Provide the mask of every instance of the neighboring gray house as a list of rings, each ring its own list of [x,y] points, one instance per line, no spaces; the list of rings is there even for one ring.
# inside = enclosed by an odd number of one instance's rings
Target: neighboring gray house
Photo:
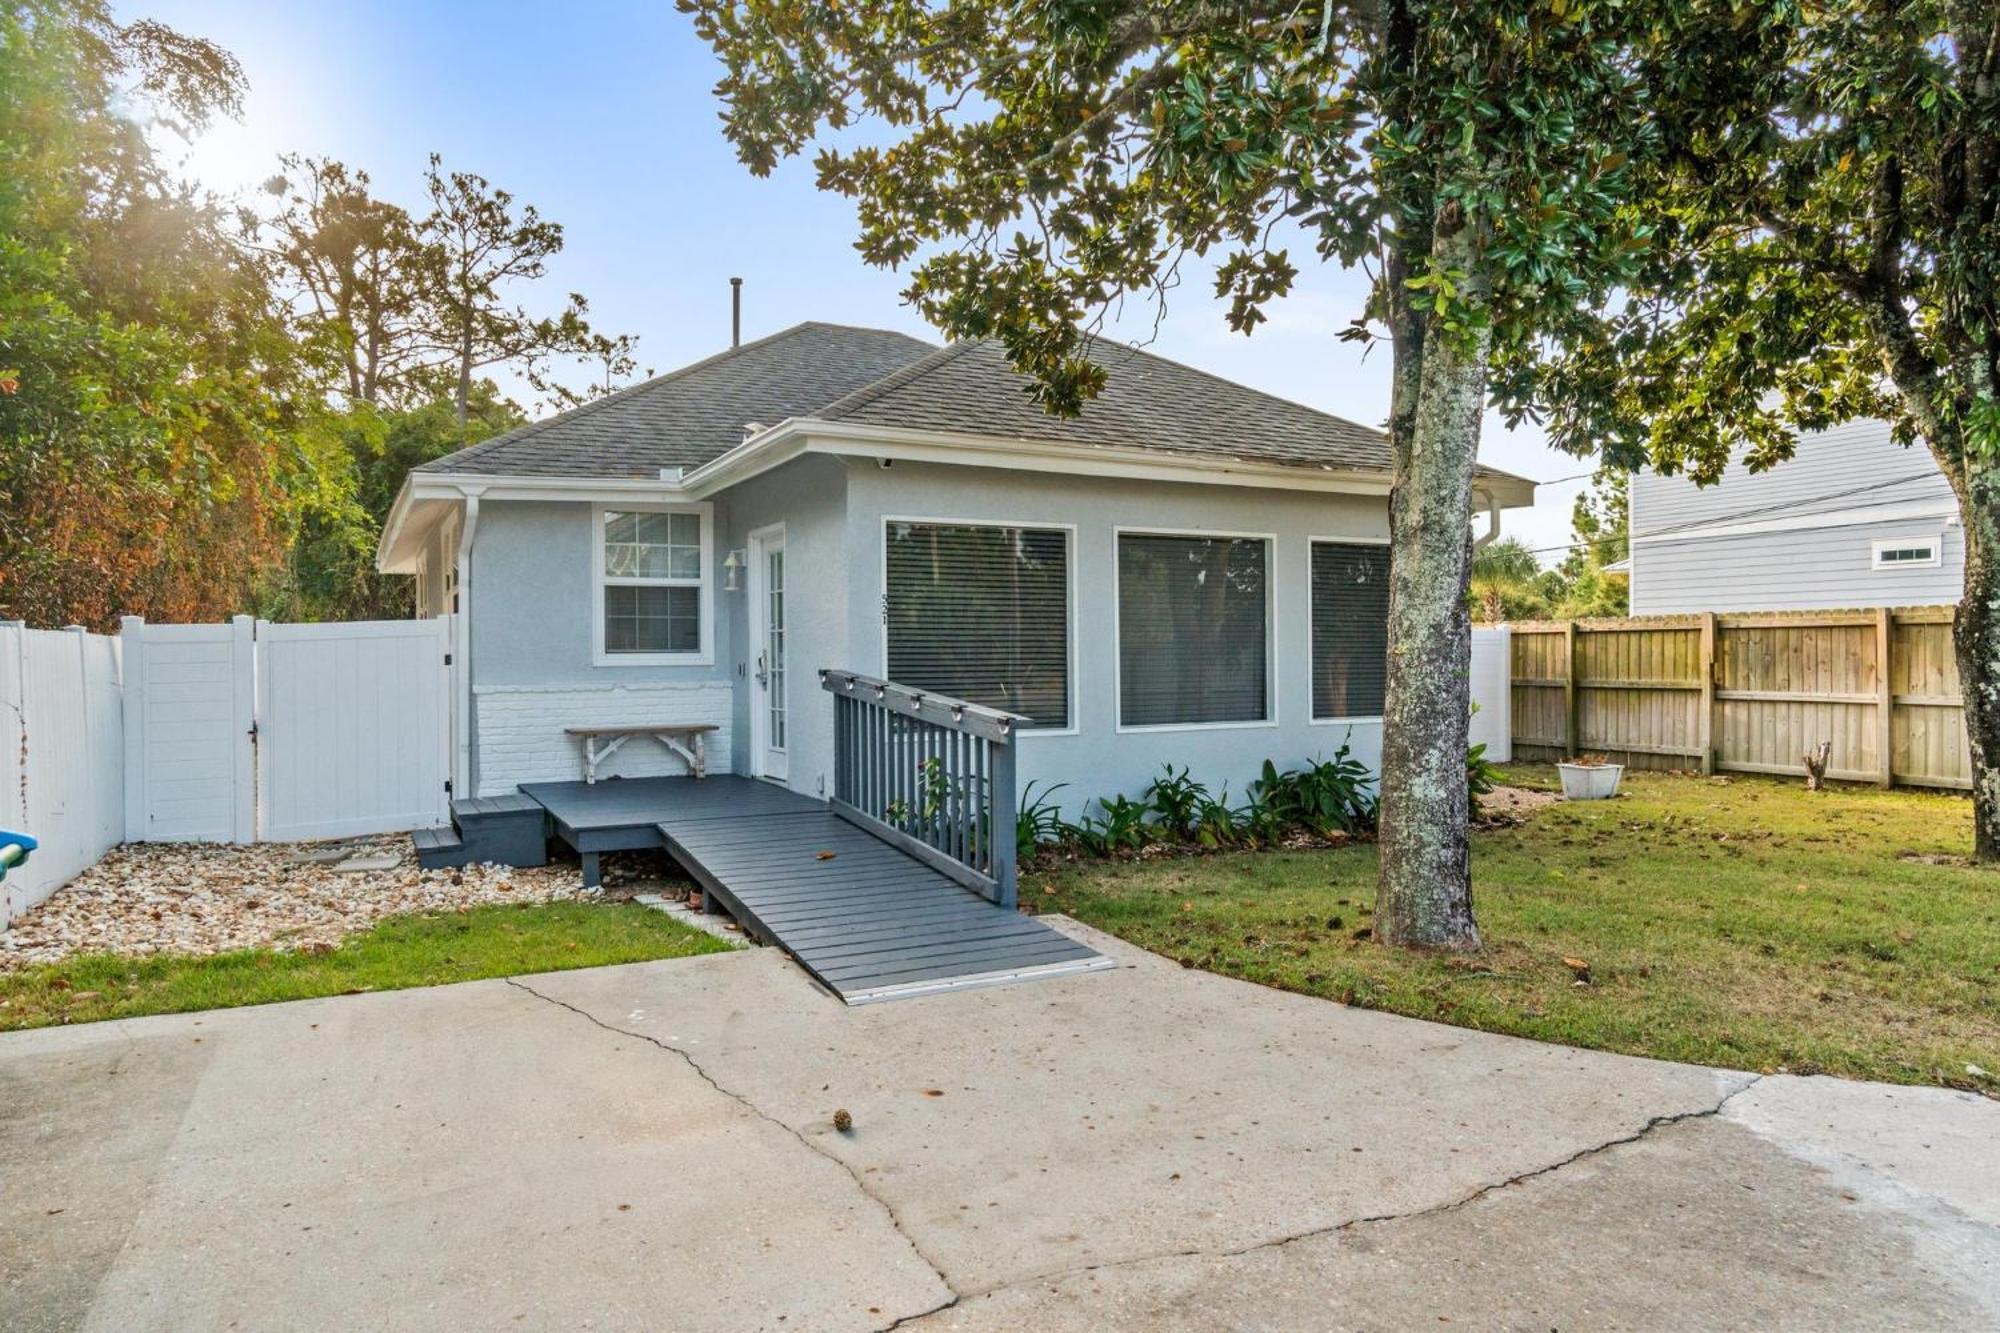
[[[1740,460],[1731,462],[1721,482],[1702,489],[1683,477],[1636,473],[1630,484],[1630,610],[1633,615],[1851,608],[1956,603],[1962,588],[1964,544],[1953,491],[1925,448],[1897,445],[1886,422],[1859,421],[1803,437],[1793,459],[1763,473],[1751,473]]]
[[[461,451],[411,472],[385,527],[378,567],[417,577],[419,616],[460,612],[456,791],[484,795],[582,774],[572,726],[686,722],[715,724],[710,766],[825,795],[830,780],[832,708],[815,672],[840,667],[1022,713],[1034,723],[1020,744],[1020,781],[1067,781],[1066,804],[1139,789],[1168,762],[1239,795],[1267,756],[1285,765],[1332,753],[1349,735],[1360,758],[1377,763],[1384,668],[1388,450],[1381,433],[1129,348],[1101,346],[1110,387],[1074,421],[1044,416],[991,342],[936,347],[896,333],[809,322]],[[1532,483],[1482,468],[1478,503],[1491,511],[1533,503]],[[621,750],[607,771],[635,775],[683,772],[681,761],[646,741]]]

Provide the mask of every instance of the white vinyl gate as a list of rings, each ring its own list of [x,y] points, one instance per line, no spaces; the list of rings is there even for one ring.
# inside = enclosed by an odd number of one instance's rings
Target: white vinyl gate
[[[281,841],[401,831],[448,822],[451,715],[450,619],[294,625],[238,618],[225,625],[153,625],[133,617],[124,622],[126,779],[126,839],[133,841]]]
[[[407,830],[448,822],[450,683],[445,619],[319,624],[257,624],[257,757],[259,836],[266,840],[281,841]]]

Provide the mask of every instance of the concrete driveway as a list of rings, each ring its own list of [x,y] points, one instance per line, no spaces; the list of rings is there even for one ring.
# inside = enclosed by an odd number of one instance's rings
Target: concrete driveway
[[[1189,971],[1069,924],[1125,966],[1067,980],[847,1010],[769,951],[0,1036],[0,1329],[167,1328],[1129,1329],[1990,1327],[2000,1314],[2000,1104],[1949,1092],[1739,1074],[1568,1050],[1359,1011]]]

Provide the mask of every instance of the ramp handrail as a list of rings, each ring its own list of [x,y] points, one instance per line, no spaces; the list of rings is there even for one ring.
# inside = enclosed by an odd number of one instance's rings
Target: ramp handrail
[[[820,685],[834,696],[835,761],[833,811],[1005,907],[1016,902],[1016,735],[1026,720],[1018,715],[851,671],[821,668]]]

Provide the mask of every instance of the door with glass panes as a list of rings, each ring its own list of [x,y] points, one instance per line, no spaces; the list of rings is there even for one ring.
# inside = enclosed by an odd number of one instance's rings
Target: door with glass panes
[[[748,591],[752,612],[753,680],[751,765],[756,776],[782,782],[788,777],[788,653],[785,538],[782,526],[751,534],[749,557],[751,585]]]

